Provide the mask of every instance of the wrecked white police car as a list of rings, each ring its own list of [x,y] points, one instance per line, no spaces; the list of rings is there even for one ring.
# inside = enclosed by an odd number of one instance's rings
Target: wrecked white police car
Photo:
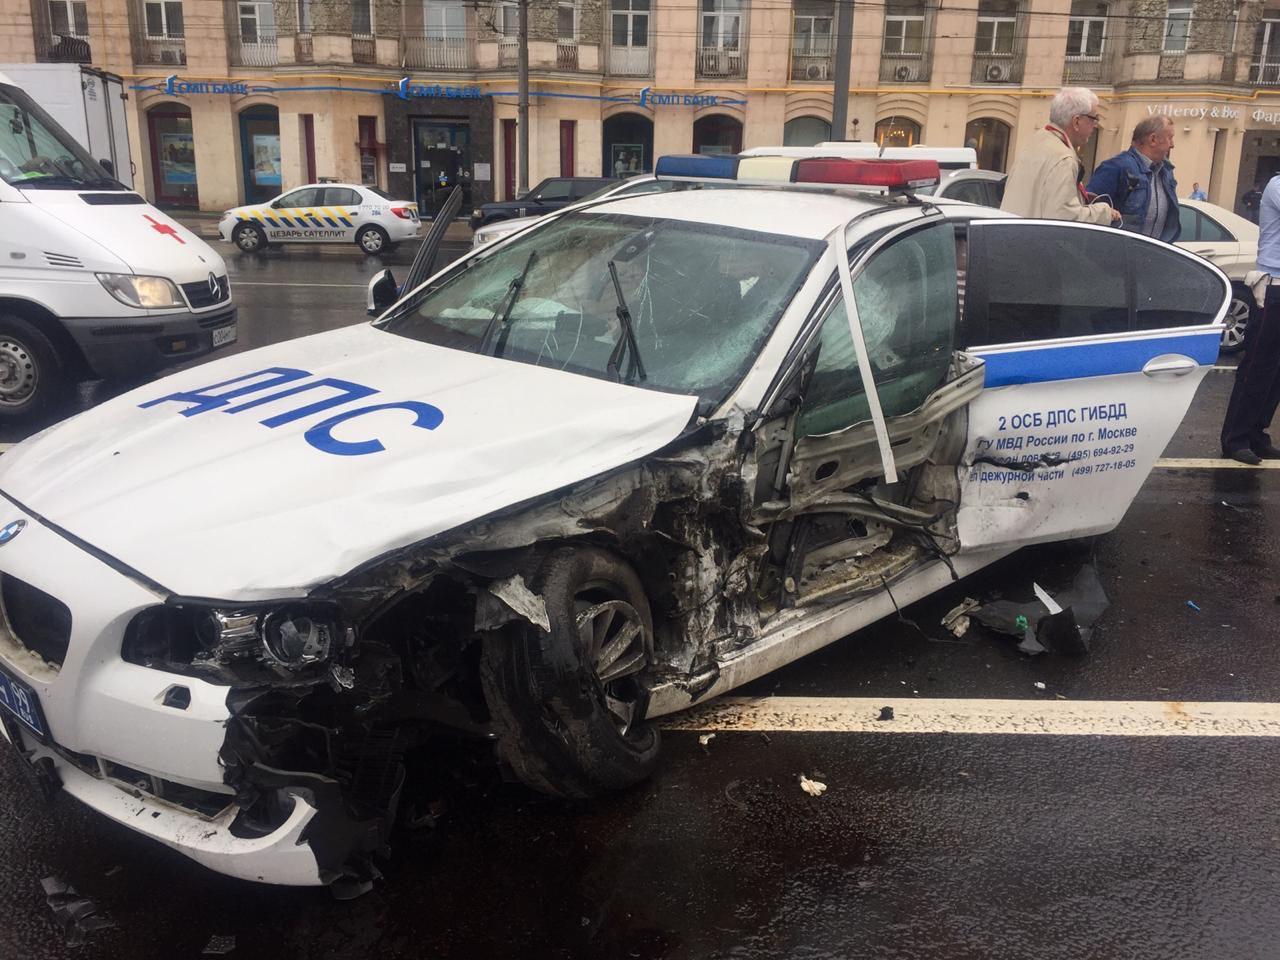
[[[0,717],[38,780],[218,871],[286,885],[360,880],[413,792],[432,780],[432,744],[467,736],[489,741],[507,771],[536,790],[575,798],[634,784],[654,769],[660,744],[652,719],[723,692],[841,637],[1025,544],[1108,531],[1118,523],[1214,360],[1231,288],[1218,270],[1177,248],[1101,227],[1020,220],[978,206],[831,187],[837,183],[903,185],[937,175],[932,163],[780,158],[662,158],[658,176],[734,180],[752,187],[632,196],[553,216],[438,273],[373,322],[223,358],[119,396],[27,441],[0,458]]]

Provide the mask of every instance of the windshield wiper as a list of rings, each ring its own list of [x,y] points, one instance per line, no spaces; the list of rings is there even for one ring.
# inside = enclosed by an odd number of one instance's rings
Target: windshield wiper
[[[616,313],[621,329],[620,335],[608,359],[607,370],[618,383],[622,381],[619,370],[619,365],[626,349],[630,347],[632,364],[640,381],[647,379],[635,334],[633,321],[622,291],[614,261],[610,259],[608,267],[618,302]]]
[[[501,333],[493,351],[493,356],[499,356],[506,344],[509,318],[519,297],[528,274],[538,255],[535,249],[530,254],[521,273],[510,282],[506,302],[495,310],[483,333],[478,352],[482,354],[488,352],[488,345],[493,340],[495,332],[501,329]]]

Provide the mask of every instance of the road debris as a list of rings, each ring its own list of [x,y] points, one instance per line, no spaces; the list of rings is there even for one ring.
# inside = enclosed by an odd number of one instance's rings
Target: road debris
[[[1046,684],[1041,681],[1035,681],[1033,685],[1037,689],[1042,691],[1046,690]]]
[[[971,624],[971,620],[967,614],[981,604],[974,598],[965,598],[962,602],[946,614],[941,621],[941,625],[952,633],[955,637],[960,638],[967,632]]]
[[[1089,652],[1092,636],[1092,625],[1109,604],[1094,567],[1086,564],[1076,575],[1070,588],[1052,595],[1038,583],[1032,583],[1033,600],[1027,602],[999,599],[974,607],[967,615],[991,630],[1016,638],[1018,651],[1031,656],[1049,653],[1080,656]]]
[[[234,935],[213,935],[202,951],[201,956],[226,956],[236,949],[236,939]]]
[[[881,708],[879,715],[875,718],[880,721],[890,721],[894,719],[894,709],[890,706],[885,706]]]
[[[698,737],[698,742],[704,753],[709,754],[708,744],[715,738],[716,734],[714,733],[703,734]]]
[[[77,892],[74,887],[59,878],[51,876],[42,879],[41,884],[45,894],[47,903],[65,934],[69,946],[79,946],[85,943],[91,933],[116,927],[114,921],[99,912],[97,904]]]
[[[827,784],[816,780],[811,780],[802,773],[799,777],[800,786],[805,792],[814,797],[820,797],[827,789]]]
[[[1197,612],[1202,612],[1201,607],[1194,601],[1190,599],[1186,601],[1186,605],[1193,610]]]

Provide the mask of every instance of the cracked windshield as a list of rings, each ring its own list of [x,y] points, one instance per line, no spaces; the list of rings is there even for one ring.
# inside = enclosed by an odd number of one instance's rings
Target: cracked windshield
[[[393,333],[445,346],[667,391],[699,395],[707,405],[719,403],[740,378],[823,249],[822,243],[703,224],[598,213],[564,218],[515,242],[410,300],[382,324]]]

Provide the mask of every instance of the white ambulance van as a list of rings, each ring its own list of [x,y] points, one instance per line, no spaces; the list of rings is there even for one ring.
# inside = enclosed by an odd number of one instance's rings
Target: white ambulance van
[[[43,416],[57,410],[76,382],[91,379],[133,379],[210,352],[236,340],[236,314],[224,261],[206,243],[112,177],[21,88],[0,73],[0,422]]]

